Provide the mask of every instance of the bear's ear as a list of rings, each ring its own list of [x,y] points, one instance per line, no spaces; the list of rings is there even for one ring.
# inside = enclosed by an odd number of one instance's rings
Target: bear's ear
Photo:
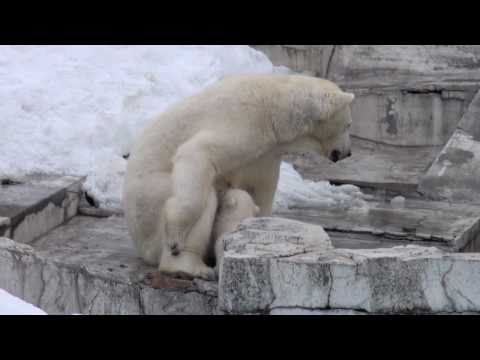
[[[355,94],[341,91],[337,91],[335,92],[328,92],[323,95],[321,101],[322,102],[321,106],[321,119],[327,119],[331,117],[331,116],[341,109],[352,103],[355,98]]]

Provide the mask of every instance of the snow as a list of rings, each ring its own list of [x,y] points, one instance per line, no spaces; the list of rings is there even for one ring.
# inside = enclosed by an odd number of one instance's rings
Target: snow
[[[4,290],[0,288],[0,315],[48,315],[44,311],[16,297],[12,295]]]
[[[119,208],[126,162],[123,156],[128,153],[133,140],[144,126],[169,105],[200,90],[228,74],[290,72],[287,68],[273,66],[265,55],[247,46],[224,46],[0,46],[0,159],[0,177],[20,178],[30,173],[48,173],[88,176],[83,188],[99,202],[102,207]],[[307,203],[331,206],[357,203],[360,197],[358,189],[351,187],[335,187],[323,182],[315,184],[303,181],[290,166],[283,164],[275,207],[301,205]]]
[[[313,182],[313,181],[304,180],[291,164],[282,161],[281,167],[279,181],[274,200],[273,211],[292,208],[303,208],[314,207],[317,209],[338,208],[359,207],[367,208],[365,196],[359,188],[353,185],[347,185],[335,186],[326,181]]]
[[[392,198],[390,202],[393,208],[403,208],[405,205],[405,197],[401,196],[397,196],[393,198]]]

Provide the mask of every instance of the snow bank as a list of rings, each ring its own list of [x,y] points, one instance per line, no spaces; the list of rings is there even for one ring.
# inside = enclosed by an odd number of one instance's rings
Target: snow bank
[[[44,311],[16,297],[10,294],[4,290],[0,288],[0,315],[48,315]]]
[[[268,73],[273,71],[273,66],[263,54],[247,46],[0,46],[0,174],[4,176],[17,176],[33,172],[89,175],[85,188],[105,206],[118,206],[120,197],[125,161],[122,157],[129,149],[132,140],[150,119],[174,102],[196,92],[224,76],[239,73]]]
[[[289,72],[286,68],[274,67],[265,55],[247,46],[0,46],[0,158],[0,177],[18,177],[32,173],[51,173],[88,176],[84,187],[103,207],[118,208],[121,203],[121,192],[126,161],[122,156],[128,153],[133,139],[152,118],[171,104],[202,89],[208,85],[227,75],[242,73],[254,73]],[[301,203],[308,199],[324,205],[345,202],[349,192],[345,189],[340,191],[325,184],[305,184],[287,167],[283,166],[276,205],[285,206],[290,201]],[[312,196],[321,196],[316,201]]]

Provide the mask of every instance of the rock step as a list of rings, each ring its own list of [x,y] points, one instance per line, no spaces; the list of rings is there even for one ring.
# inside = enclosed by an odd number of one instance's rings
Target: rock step
[[[53,230],[46,235],[26,245],[4,238],[0,238],[0,287],[51,314],[213,314],[216,310],[217,287],[215,283],[200,281],[191,282],[191,286],[184,289],[154,289],[145,285],[143,281],[146,273],[156,270],[145,265],[137,256],[129,236],[124,217],[101,218],[76,216],[67,223]]]
[[[226,256],[220,270],[220,284],[198,280],[192,281],[187,288],[171,288],[153,289],[144,283],[145,275],[155,269],[143,263],[138,257],[132,243],[123,217],[98,218],[85,216],[77,216],[27,245],[5,238],[0,238],[0,288],[52,314],[219,314],[223,313],[320,314],[346,314],[416,312],[480,312],[480,295],[475,282],[479,277],[480,259],[478,254],[451,254],[432,247],[408,246],[371,249],[371,244],[361,236],[350,240],[360,242],[355,249],[338,248],[335,237],[328,235],[320,226],[283,218],[258,218],[246,220],[237,231],[226,238]],[[385,241],[377,241],[376,247],[385,246]]]
[[[33,175],[14,181],[3,180],[0,186],[0,235],[10,238],[22,243],[28,243],[42,235],[76,215],[81,194],[81,186],[84,178],[68,176]]]
[[[368,207],[363,208],[355,207],[344,209],[333,209],[297,208],[288,210],[276,211],[274,215],[308,223],[321,225],[331,236],[335,247],[346,248],[373,248],[393,246],[404,244],[416,244],[439,247],[445,250],[454,251],[480,251],[480,206],[414,199],[406,199],[402,208],[395,207],[388,201],[375,200],[367,202]]]
[[[221,269],[218,304],[221,311],[232,314],[254,313],[261,314],[348,314],[371,313],[375,314],[418,313],[480,313],[480,254],[447,253],[435,248],[410,245],[383,249],[336,249],[328,246],[329,242],[320,226],[316,239],[310,235],[315,232],[314,225],[293,222],[295,230],[289,233],[286,225],[282,231],[273,230],[282,219],[255,218],[246,220],[242,225],[244,230],[227,235],[225,239],[224,256]]]
[[[303,178],[314,181],[329,181],[334,184],[352,184],[362,188],[387,190],[400,195],[409,196],[415,195],[418,186],[421,178],[434,160],[441,147],[402,147],[375,143],[370,141],[352,137],[352,156],[337,163],[333,163],[327,159],[309,154],[296,155],[290,154],[284,159],[291,163]]]

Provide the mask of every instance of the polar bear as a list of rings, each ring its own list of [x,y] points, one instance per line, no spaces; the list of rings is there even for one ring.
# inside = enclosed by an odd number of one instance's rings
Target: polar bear
[[[212,231],[211,246],[213,249],[217,271],[223,255],[223,236],[228,233],[235,231],[240,223],[245,219],[258,216],[260,212],[260,208],[255,203],[250,194],[243,190],[237,189],[228,189],[219,200],[219,204]]]
[[[203,277],[208,279],[218,276],[218,266],[223,255],[223,235],[235,231],[238,225],[245,219],[257,216],[261,210],[257,207],[252,198],[246,191],[238,189],[228,189],[217,194],[218,200],[218,205],[215,218],[203,219],[206,221],[199,221],[192,230],[186,241],[182,251],[166,251],[162,257],[163,266],[169,269],[169,274],[181,279],[193,279],[192,273],[203,274]],[[215,213],[215,209],[216,201],[213,199],[207,204],[208,210],[203,213],[211,215]],[[162,278],[155,274],[147,274],[153,281],[153,283]],[[217,267],[213,268],[206,267],[205,264],[212,263],[212,258]],[[151,263],[156,263],[155,259]]]
[[[352,121],[350,107],[355,95],[343,91],[335,84],[327,80],[299,75],[240,75],[225,78],[211,85],[201,92],[173,105],[147,126],[132,147],[125,176],[124,191],[125,214],[129,230],[140,255],[147,263],[158,266],[159,272],[173,275],[181,273],[206,279],[214,278],[214,272],[202,261],[208,242],[205,238],[210,237],[218,203],[217,194],[228,188],[242,189],[248,192],[259,209],[259,216],[271,216],[273,199],[277,184],[282,154],[288,151],[313,151],[334,161],[340,160],[350,155],[349,129]],[[193,251],[190,244],[198,245]]]

